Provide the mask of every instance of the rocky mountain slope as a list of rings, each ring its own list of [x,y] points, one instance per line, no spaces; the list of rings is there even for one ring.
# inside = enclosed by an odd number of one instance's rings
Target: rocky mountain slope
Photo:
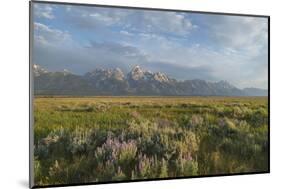
[[[151,96],[155,95],[164,96],[168,95],[171,96],[267,96],[267,90],[252,88],[240,89],[230,84],[226,81],[212,82],[196,79],[192,80],[178,81],[175,79],[169,77],[165,74],[160,72],[153,72],[142,69],[140,66],[135,66],[129,73],[124,74],[122,70],[118,68],[112,69],[96,69],[83,75],[77,75],[65,70],[61,72],[50,72],[38,65],[33,66],[34,83],[35,95],[147,95]]]

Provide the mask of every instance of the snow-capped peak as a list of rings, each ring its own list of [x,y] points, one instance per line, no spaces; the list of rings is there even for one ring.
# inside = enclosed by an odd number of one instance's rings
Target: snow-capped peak
[[[140,67],[139,65],[136,65],[131,71],[129,74],[133,80],[138,80],[144,78],[144,72]]]
[[[65,69],[63,69],[63,75],[65,76],[69,74],[71,74],[71,72],[69,70]]]
[[[220,85],[221,88],[227,89],[228,87],[228,89],[232,88],[236,88],[230,84],[226,81],[224,80],[222,80],[216,83],[219,85]]]
[[[168,82],[169,80],[169,79],[164,73],[158,72],[154,74],[154,79],[160,82]]]
[[[35,76],[40,76],[41,74],[48,73],[48,71],[43,68],[39,65],[38,64],[34,64],[33,67],[33,71]]]

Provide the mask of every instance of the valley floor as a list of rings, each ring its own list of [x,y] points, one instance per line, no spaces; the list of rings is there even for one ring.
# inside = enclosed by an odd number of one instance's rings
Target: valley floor
[[[67,184],[142,179],[195,176],[238,173],[263,172],[268,171],[268,104],[267,97],[44,97],[34,98],[34,162],[35,184],[40,186],[54,184]]]

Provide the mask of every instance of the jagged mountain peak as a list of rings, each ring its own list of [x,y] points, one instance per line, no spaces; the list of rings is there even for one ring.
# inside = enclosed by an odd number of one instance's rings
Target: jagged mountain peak
[[[137,65],[133,66],[133,67],[131,71],[132,72],[136,72],[140,71],[144,72],[145,71],[140,65]]]
[[[252,88],[239,89],[224,80],[213,82],[197,79],[181,81],[168,77],[165,73],[148,71],[142,68],[138,65],[134,66],[130,72],[125,76],[123,72],[120,68],[116,68],[104,69],[98,68],[83,75],[77,75],[66,70],[58,72],[50,72],[46,70],[39,65],[35,64],[33,68],[35,79],[35,90],[36,94],[62,94],[73,95],[77,94],[90,95],[180,95],[221,96],[267,96],[267,90]]]
[[[98,78],[104,80],[112,78],[115,79],[120,80],[124,80],[124,75],[123,71],[119,68],[109,69],[105,69],[97,68],[92,71],[85,74],[84,76],[90,78]]]
[[[163,73],[159,72],[157,72],[152,75],[154,75],[154,79],[157,81],[162,82],[169,82],[170,80],[168,76]]]
[[[71,72],[67,69],[63,69],[62,73],[63,73],[64,76],[69,75],[74,73]]]
[[[113,69],[113,73],[112,74],[115,79],[120,80],[124,80],[125,76],[122,70],[121,69],[117,67],[118,68]]]
[[[128,78],[134,80],[139,80],[144,79],[145,73],[145,71],[141,69],[142,68],[138,65],[137,65],[135,66],[134,66],[130,72],[128,74]]]
[[[114,70],[118,72],[122,72],[123,74],[123,71],[118,67],[114,68]]]
[[[232,85],[228,82],[225,80],[221,80],[215,83],[219,85],[223,88],[226,88],[231,89],[232,88],[236,88],[236,87]]]
[[[40,66],[41,65],[36,64],[33,64],[33,72],[35,76],[40,76],[41,74],[48,73],[48,71]]]
[[[132,68],[131,72],[128,73],[128,78],[133,80],[135,81],[139,81],[143,80],[146,81],[150,81],[164,82],[170,82],[171,79],[165,74],[160,72],[157,72],[153,73],[152,71],[148,70],[146,70],[142,68],[138,65],[137,65]]]
[[[230,84],[225,80],[221,80],[216,83],[228,85]]]

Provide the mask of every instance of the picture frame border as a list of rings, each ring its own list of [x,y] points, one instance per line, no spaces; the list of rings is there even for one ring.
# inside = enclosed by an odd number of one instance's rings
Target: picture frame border
[[[174,180],[179,179],[202,178],[220,177],[229,176],[251,175],[258,174],[266,174],[270,173],[270,16],[268,15],[249,14],[237,13],[220,12],[198,11],[191,10],[169,9],[160,8],[138,7],[129,6],[109,5],[81,3],[65,2],[50,1],[31,0],[29,3],[29,188],[42,188],[63,187],[72,186],[95,185],[105,184],[124,183],[129,183],[140,182]],[[264,171],[250,172],[232,173],[226,174],[216,174],[204,175],[190,176],[176,177],[160,178],[138,179],[130,180],[98,182],[75,183],[63,184],[37,185],[34,185],[34,151],[33,147],[34,143],[34,132],[33,127],[34,123],[33,108],[34,93],[33,78],[33,65],[32,61],[33,39],[33,12],[32,5],[33,3],[40,4],[65,5],[73,5],[91,7],[114,8],[125,9],[146,10],[170,12],[192,13],[207,14],[214,15],[235,16],[267,18],[268,22],[268,86],[268,94],[267,98],[268,102],[268,170]]]

